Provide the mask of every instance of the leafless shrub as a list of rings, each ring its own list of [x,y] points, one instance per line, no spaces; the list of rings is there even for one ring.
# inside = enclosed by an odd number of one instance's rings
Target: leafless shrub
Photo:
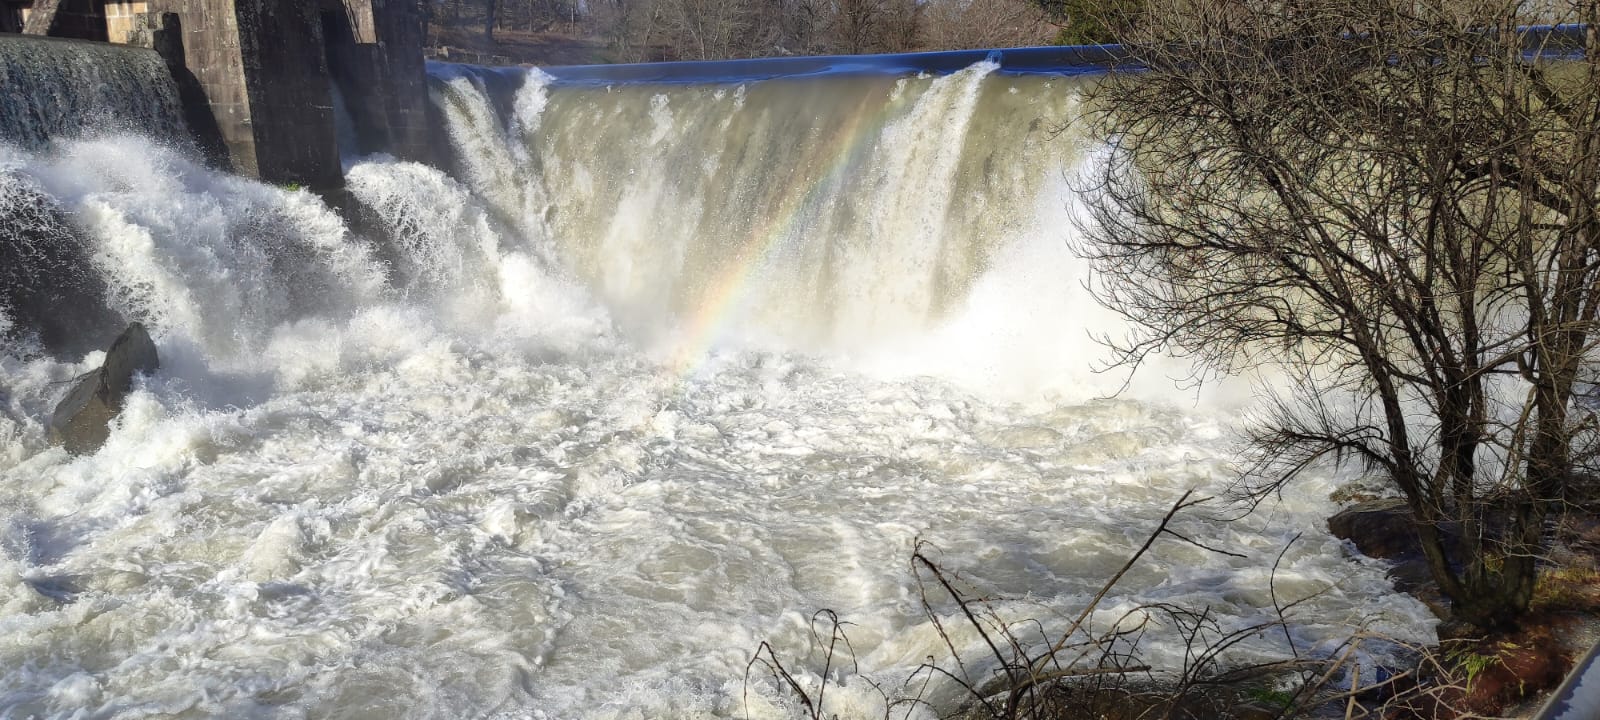
[[[1259,499],[1323,458],[1362,463],[1387,477],[1412,509],[1431,573],[1461,621],[1481,628],[1510,625],[1528,608],[1549,517],[1594,451],[1594,404],[1580,402],[1594,354],[1600,298],[1600,49],[1593,1],[1532,6],[1496,0],[1324,0],[1292,3],[1225,0],[1157,0],[1127,32],[1124,49],[1139,69],[1100,85],[1092,126],[1111,149],[1090,186],[1086,253],[1098,274],[1092,288],[1103,303],[1134,321],[1134,333],[1107,341],[1131,367],[1160,352],[1188,357],[1219,374],[1269,364],[1291,375],[1290,387],[1250,429],[1252,462],[1240,490]],[[1526,27],[1549,20],[1590,22],[1579,38]],[[1439,529],[1448,523],[1461,527],[1462,543],[1452,545]]]
[[[916,707],[931,707],[925,697],[931,684],[946,683],[968,698],[961,707],[933,707],[945,717],[996,720],[1056,720],[1099,716],[1114,709],[1123,718],[1229,718],[1233,707],[1254,694],[1272,698],[1279,718],[1293,718],[1338,707],[1349,717],[1382,717],[1391,710],[1423,707],[1450,713],[1465,695],[1466,667],[1424,647],[1409,647],[1355,627],[1349,640],[1330,651],[1314,655],[1297,646],[1289,630],[1297,607],[1316,596],[1281,599],[1273,582],[1274,620],[1226,629],[1208,608],[1186,608],[1168,604],[1143,605],[1092,631],[1088,621],[1118,582],[1161,537],[1192,542],[1169,527],[1176,513],[1205,501],[1184,495],[1132,556],[1064,629],[1051,632],[1036,620],[1009,620],[1001,602],[985,596],[939,563],[935,547],[919,541],[911,559],[925,615],[945,645],[945,658],[929,658],[911,673],[899,694],[880,689],[885,719]],[[803,682],[768,643],[760,644],[746,672],[747,693],[752,670],[760,669],[796,702],[805,718],[831,718],[825,702],[832,671],[843,662],[854,663],[854,652],[844,635],[846,627],[833,612],[823,610],[812,618],[812,644],[821,658],[820,683]],[[1140,646],[1157,623],[1182,641],[1182,666],[1158,672],[1140,658]],[[1282,658],[1252,663],[1232,661],[1230,651],[1263,634],[1282,632],[1289,650]],[[1381,643],[1388,652],[1418,658],[1414,666],[1362,677],[1362,646]],[[975,634],[985,651],[974,656],[955,639],[959,625]],[[1274,579],[1284,554],[1280,553],[1272,568]],[[1263,690],[1281,685],[1289,690]]]
[[[923,5],[923,45],[930,48],[944,49],[999,48],[1050,44],[1058,30],[1046,8],[1031,0],[930,0]]]

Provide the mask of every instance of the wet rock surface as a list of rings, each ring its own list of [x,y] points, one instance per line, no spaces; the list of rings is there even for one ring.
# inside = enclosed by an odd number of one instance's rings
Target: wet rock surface
[[[131,391],[135,374],[151,374],[160,367],[156,347],[141,323],[133,323],[112,343],[102,367],[79,378],[73,388],[56,407],[50,422],[51,440],[62,445],[72,454],[94,453],[108,438],[110,421],[120,412],[127,394]]]
[[[76,360],[114,336],[121,322],[107,306],[105,284],[93,270],[86,244],[68,221],[65,212],[26,179],[17,176],[0,174],[0,259],[0,310],[12,321],[9,335],[19,338],[30,336],[47,352],[59,358]]]
[[[1329,531],[1335,536],[1352,542],[1357,550],[1368,557],[1401,561],[1421,555],[1420,538],[1408,506],[1404,500],[1391,498],[1362,502],[1340,511],[1328,520]],[[1440,527],[1450,545],[1454,545],[1458,530],[1453,524],[1446,524]]]
[[[1341,511],[1328,519],[1329,530],[1336,537],[1350,541],[1357,551],[1368,557],[1387,560],[1395,563],[1387,573],[1397,590],[1415,596],[1442,618],[1448,617],[1448,602],[1438,590],[1421,549],[1421,541],[1409,508],[1403,500],[1390,498],[1360,502]],[[1455,552],[1459,530],[1454,524],[1444,524],[1440,529],[1444,535],[1448,551]]]

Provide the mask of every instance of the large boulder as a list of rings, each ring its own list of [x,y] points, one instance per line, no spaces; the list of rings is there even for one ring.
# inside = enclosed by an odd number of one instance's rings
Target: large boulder
[[[126,396],[132,389],[135,374],[152,374],[160,367],[156,348],[142,324],[134,322],[111,344],[101,368],[81,376],[74,387],[55,408],[49,427],[51,440],[62,445],[73,454],[95,453],[109,436],[109,422],[121,411]]]
[[[0,173],[0,312],[12,321],[10,329],[0,328],[0,341],[37,341],[43,351],[59,360],[78,359],[91,350],[102,348],[121,328],[124,320],[106,304],[107,289],[91,259],[89,243],[71,223],[68,214],[36,184],[21,175]]]
[[[1420,540],[1410,510],[1405,501],[1398,499],[1381,499],[1359,503],[1340,511],[1328,520],[1329,531],[1336,537],[1350,541],[1360,553],[1369,557],[1392,560],[1420,553]]]
[[[1399,561],[1422,556],[1420,535],[1409,507],[1404,500],[1392,498],[1358,503],[1342,510],[1327,520],[1330,532],[1337,537],[1351,541],[1359,552],[1369,557]],[[1460,524],[1453,521],[1443,521],[1436,525],[1448,555],[1456,558],[1461,550],[1462,535]],[[1492,535],[1498,535],[1503,529],[1489,517],[1485,531]]]
[[[1357,551],[1368,557],[1387,560],[1394,563],[1387,574],[1397,590],[1415,596],[1442,618],[1448,616],[1448,604],[1433,579],[1421,546],[1420,536],[1408,505],[1402,499],[1381,499],[1359,503],[1340,511],[1328,520],[1329,531],[1336,537],[1350,541]],[[1448,553],[1453,556],[1459,551],[1460,531],[1456,523],[1444,523],[1440,528]]]

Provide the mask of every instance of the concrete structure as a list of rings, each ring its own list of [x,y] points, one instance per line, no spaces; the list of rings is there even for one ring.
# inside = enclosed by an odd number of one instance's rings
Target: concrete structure
[[[388,152],[402,158],[424,162],[433,161],[429,143],[428,94],[422,49],[425,39],[425,20],[417,0],[330,0],[324,4],[323,27],[331,70],[355,127],[361,153]]]
[[[8,16],[7,21],[0,21],[0,25],[18,23],[23,33],[103,41],[107,40],[103,6],[103,0],[32,0],[28,2],[15,2],[8,0],[6,12],[0,13]]]
[[[115,43],[130,43],[129,35],[139,29],[138,16],[150,11],[150,3],[146,0],[0,0],[0,32],[23,32],[31,17],[34,26],[26,31],[35,34],[105,41]]]
[[[190,77],[179,77],[180,85],[193,82],[210,111],[225,158],[221,158],[234,172],[279,184],[296,183],[322,191],[343,186],[335,136],[329,77],[317,6],[300,0],[149,0],[150,13],[174,15],[181,35],[182,65]],[[167,30],[169,20],[151,21]]]
[[[0,30],[136,44],[157,49],[166,57],[179,86],[190,127],[214,163],[238,173],[281,184],[299,184],[327,194],[343,187],[332,90],[337,85],[362,146],[348,149],[359,153],[387,152],[406,159],[431,161],[426,77],[422,50],[425,20],[421,0],[0,0]]]
[[[137,2],[107,2],[104,6],[104,15],[107,40],[114,43],[129,43],[129,34],[137,30],[138,16],[149,11],[149,3],[141,0]]]

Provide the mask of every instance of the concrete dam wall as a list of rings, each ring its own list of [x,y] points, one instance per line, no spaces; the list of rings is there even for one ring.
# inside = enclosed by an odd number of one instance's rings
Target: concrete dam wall
[[[294,184],[334,193],[343,185],[336,137],[334,93],[340,94],[364,153],[383,152],[405,159],[429,161],[427,93],[422,54],[423,20],[420,3],[389,0],[151,0],[134,3],[107,3],[102,0],[38,1],[30,3],[21,35],[0,32],[1,79],[22,93],[8,93],[0,118],[0,139],[35,146],[54,136],[73,136],[85,129],[116,130],[130,118],[103,112],[105,107],[134,109],[132,120],[143,121],[154,112],[169,120],[176,104],[192,139],[216,168],[279,184]],[[160,135],[173,128],[164,125],[134,126]],[[0,11],[15,23],[10,2]],[[38,41],[45,36],[59,38],[53,46]],[[169,80],[158,79],[164,61]],[[127,46],[143,47],[156,53],[140,53]],[[67,38],[110,42],[69,42]]]
[[[358,227],[364,217],[344,189],[335,106],[350,125],[351,153],[383,153],[406,160],[431,161],[427,85],[421,49],[423,28],[419,4],[379,0],[300,2],[289,0],[157,0],[131,4],[76,1],[32,3],[22,26],[0,36],[0,144],[25,153],[48,152],[53,144],[101,136],[136,134],[201,159],[214,169],[283,186],[309,188]],[[78,227],[51,196],[25,175],[4,173],[0,212],[0,311],[8,320],[0,335],[25,335],[54,355],[73,356],[103,345],[119,329],[123,314],[110,309]],[[0,172],[25,161],[0,156]],[[0,14],[9,17],[15,3],[5,3]]]

